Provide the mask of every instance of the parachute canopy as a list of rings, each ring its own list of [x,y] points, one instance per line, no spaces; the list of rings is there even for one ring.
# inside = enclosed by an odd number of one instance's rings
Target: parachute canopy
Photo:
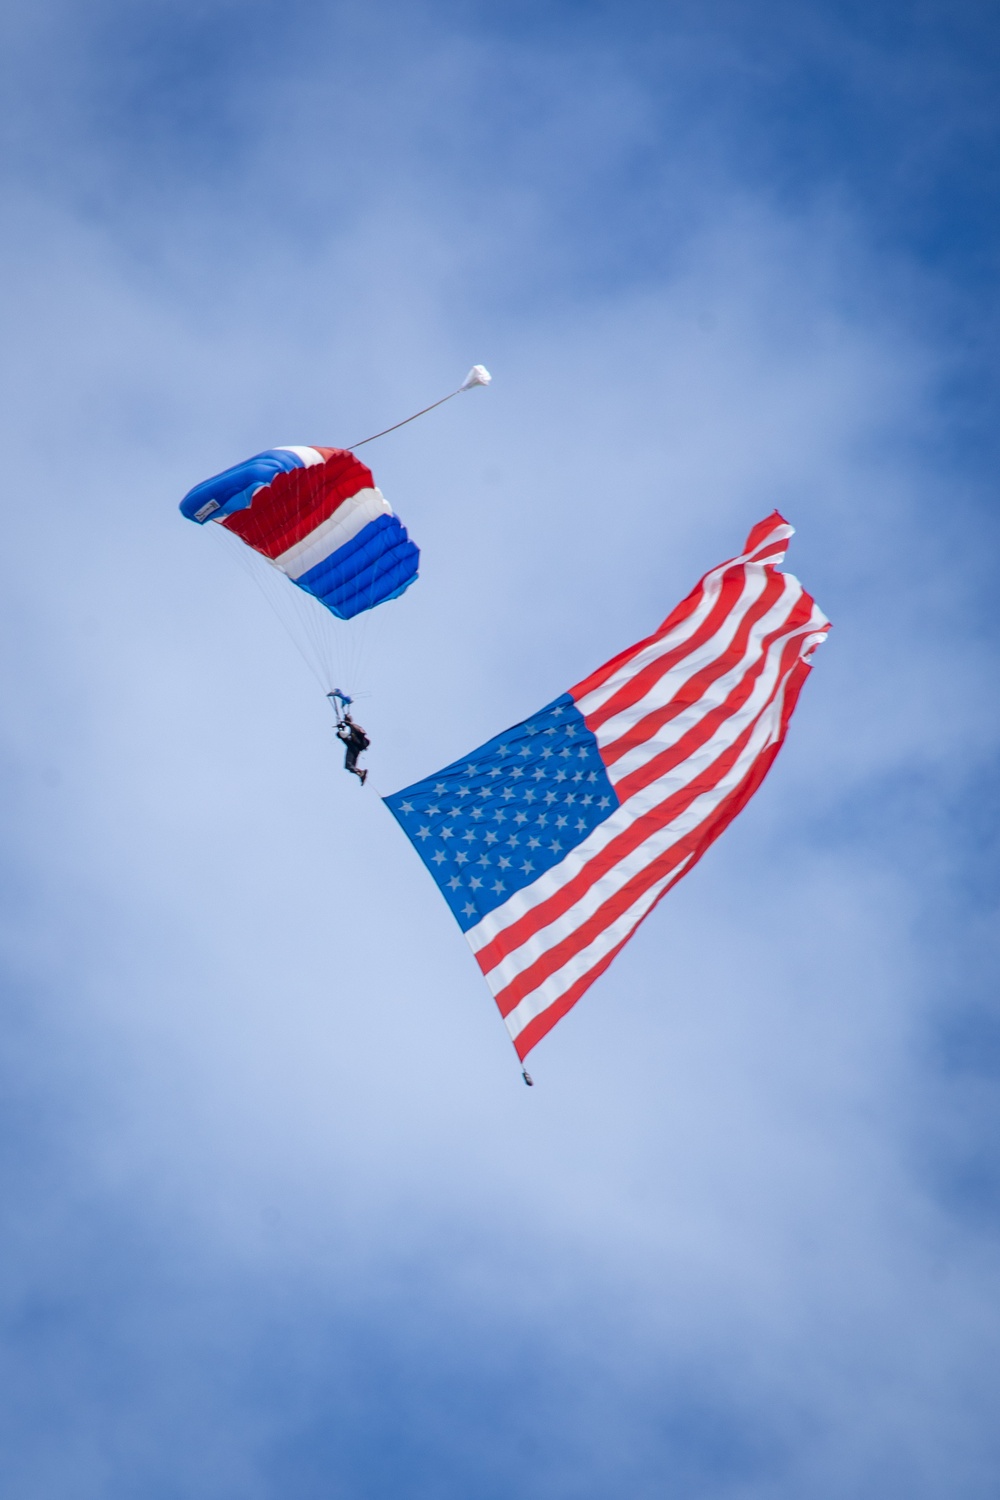
[[[315,597],[337,617],[345,620],[403,593],[418,576],[419,550],[374,483],[371,471],[348,450],[296,446],[270,449],[195,486],[180,503],[181,514],[197,523],[218,522],[283,571],[300,588]]]

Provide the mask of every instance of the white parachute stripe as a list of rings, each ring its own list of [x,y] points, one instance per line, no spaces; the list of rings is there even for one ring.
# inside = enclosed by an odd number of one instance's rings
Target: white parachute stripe
[[[384,514],[392,514],[391,507],[377,488],[365,488],[341,503],[336,510],[305,537],[274,560],[277,566],[293,580],[299,578],[337,551],[374,520]]]
[[[668,876],[655,884],[613,923],[603,930],[585,947],[577,952],[563,967],[530,993],[503,1018],[513,1041],[535,1019],[563,996],[573,983],[584,976],[626,938],[648,912],[672,877]],[[496,991],[487,975],[487,981],[496,996]]]
[[[301,459],[304,466],[308,467],[317,465],[325,462],[324,456],[316,449],[308,446],[284,445],[273,451],[293,453]]]
[[[694,799],[672,821],[656,831],[592,884],[574,905],[498,962],[489,973],[502,972],[502,989],[552,947],[570,935],[592,916],[637,873],[714,818],[720,806],[740,784],[756,760],[780,732],[783,691],[750,718],[756,720],[746,744],[732,766],[716,784]],[[657,805],[679,789],[667,780],[655,783]],[[472,934],[481,931],[482,923],[466,934],[472,947]],[[541,880],[526,891],[535,891]],[[473,951],[485,945],[478,942]],[[537,898],[530,906],[541,904]]]
[[[766,614],[756,621],[749,633],[744,655],[736,665],[709,684],[701,698],[673,718],[658,727],[653,735],[628,751],[608,768],[609,779],[616,786],[649,761],[652,754],[659,754],[677,744],[704,719],[721,709],[727,699],[762,658],[765,638],[784,626],[803,593],[792,579],[792,585]],[[688,678],[679,675],[664,694],[655,689],[626,713],[615,717],[620,729],[611,739],[603,740],[601,730],[595,734],[602,749],[617,742],[648,714],[667,705],[686,684]],[[724,649],[711,658],[717,660],[732,643],[727,639]],[[700,661],[696,668],[699,673],[710,661]]]
[[[816,627],[812,619],[807,623],[771,642],[766,663],[750,696],[739,712],[721,722],[714,734],[694,757],[689,757],[665,776],[640,789],[566,856],[561,864],[546,872],[532,885],[514,893],[507,902],[488,913],[477,925],[465,933],[474,952],[480,951],[498,935],[569,882],[622,832],[693,780],[735,743],[764,709],[780,669],[781,656],[789,640]],[[706,807],[705,798],[710,798],[715,806],[742,778],[749,764],[764,747],[753,730],[730,775],[696,802]],[[695,803],[670,826],[674,831],[666,841],[682,837],[702,821],[708,813],[694,814]],[[649,757],[657,752],[655,741],[649,748]],[[605,882],[613,877],[613,870],[600,878]]]

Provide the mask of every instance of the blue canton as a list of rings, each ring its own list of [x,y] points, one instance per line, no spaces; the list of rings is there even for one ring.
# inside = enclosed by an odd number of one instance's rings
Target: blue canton
[[[569,694],[565,694],[531,717],[484,744],[470,756],[385,799],[431,873],[464,931],[474,926],[488,913],[562,860],[620,805],[608,777],[595,739]]]

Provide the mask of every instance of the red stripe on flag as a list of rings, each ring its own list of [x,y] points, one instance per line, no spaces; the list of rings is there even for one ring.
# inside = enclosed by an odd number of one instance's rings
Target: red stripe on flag
[[[709,686],[739,665],[744,656],[751,631],[773,606],[784,591],[784,575],[774,574],[753,607],[747,611],[728,646],[711,662],[685,680],[668,703],[646,715],[622,735],[602,749],[603,762],[610,767],[629,751],[651,739],[659,729],[701,700]]]
[[[789,646],[809,632],[809,620],[786,621],[766,638],[762,654],[749,666],[722,704],[707,712],[671,746],[656,754],[654,741],[649,740],[650,754],[643,764],[615,784],[619,799],[623,803],[647,786],[664,777],[681,765],[710,740],[716,731],[743,708],[768,665],[772,647],[787,636]],[[782,650],[782,661],[778,668],[778,687],[782,673],[789,669],[784,663],[787,646]],[[773,690],[766,703],[755,715],[752,723],[758,720],[774,696]],[[811,612],[811,605],[803,603],[803,610]],[[602,753],[602,757],[607,764],[608,757]]]
[[[592,712],[584,715],[588,728],[595,732],[606,722],[642,699],[663,675],[713,638],[728,618],[744,593],[747,580],[743,570],[732,569],[723,579],[718,597],[706,618],[693,634],[675,647],[663,651],[619,687],[606,702]]]
[[[574,1005],[604,971],[676,882],[689,872],[756,792],[769,771],[785,738],[789,721],[810,668],[808,662],[800,660],[791,669],[785,687],[779,734],[776,739],[754,762],[740,785],[718,811],[716,816],[700,831],[693,856],[674,880],[669,882],[621,940],[584,975],[577,978],[567,990],[530,1022],[513,1040],[519,1058],[523,1061],[531,1050]],[[580,930],[580,941],[575,951],[580,951],[615,919],[611,916],[597,926],[593,920],[586,926],[594,928],[584,936],[584,928]],[[502,1015],[506,1016],[518,1001],[501,1004],[513,988],[513,984],[495,996]],[[693,835],[681,843],[691,843]],[[620,910],[627,910],[628,902]]]
[[[637,817],[588,861],[576,875],[501,931],[477,953],[477,959],[486,973],[529,939],[535,932],[547,926],[577,902],[595,882],[615,867],[637,847],[684,812],[696,798],[716,786],[736,763],[760,719],[781,689],[786,669],[782,661],[772,693],[730,746],[697,776],[645,813]],[[801,645],[794,636],[785,646],[782,656]]]

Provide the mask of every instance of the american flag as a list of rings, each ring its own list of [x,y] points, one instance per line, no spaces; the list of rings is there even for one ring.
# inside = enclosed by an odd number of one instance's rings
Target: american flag
[[[653,634],[621,653],[543,709],[429,778],[385,799],[427,866],[466,935],[522,1060],[605,969],[663,895],[691,869],[760,785],[781,745],[814,651],[831,626],[797,579],[779,569],[793,530],[776,511],[752,529],[742,554],[711,570]]]

